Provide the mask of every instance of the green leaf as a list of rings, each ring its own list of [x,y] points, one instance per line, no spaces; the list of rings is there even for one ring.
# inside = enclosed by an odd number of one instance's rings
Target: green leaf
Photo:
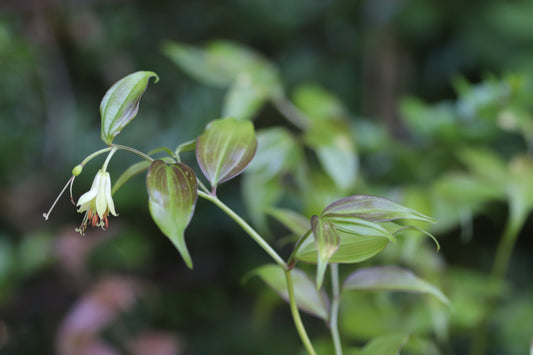
[[[347,115],[346,110],[339,99],[318,85],[310,84],[298,86],[294,91],[293,96],[293,100],[297,106],[313,120],[325,121],[336,120],[343,120]]]
[[[126,126],[134,119],[138,112],[140,99],[146,90],[150,78],[154,77],[156,82],[160,79],[154,72],[148,71],[140,71],[129,75],[118,81],[109,89],[100,103],[101,125],[101,138],[107,144],[111,144],[113,140],[121,131]]]
[[[302,154],[295,137],[286,129],[281,127],[276,127],[259,130],[257,136],[258,145],[257,150],[253,160],[248,167],[247,172],[255,172],[259,173],[267,179],[277,175],[282,174],[294,167],[301,158]]]
[[[355,217],[375,222],[381,222],[399,219],[410,219],[419,220],[435,224],[435,220],[416,211],[395,203],[387,199],[375,196],[361,195],[355,195],[338,200],[326,207],[322,212],[322,216],[333,217]]]
[[[405,344],[409,338],[409,336],[405,334],[390,334],[375,338],[368,342],[363,349],[352,353],[355,355],[399,355],[402,348]]]
[[[318,254],[317,259],[317,268],[316,285],[319,290],[322,284],[324,275],[329,261],[338,249],[340,244],[340,238],[334,226],[327,220],[314,215],[311,219],[311,223]]]
[[[388,228],[394,228],[393,232],[384,227],[379,224],[356,217],[323,217],[337,229],[350,235],[357,236],[378,236],[385,237],[395,244],[396,240],[395,235],[396,230],[401,228],[401,226],[396,227],[394,224],[387,225]]]
[[[291,232],[297,236],[303,236],[307,232],[310,227],[309,220],[305,217],[294,211],[288,209],[278,208],[271,208],[267,210],[267,213],[288,228]]]
[[[132,165],[125,170],[113,185],[111,193],[113,194],[117,191],[130,179],[146,170],[150,167],[151,163],[147,161],[142,161]]]
[[[380,267],[371,267],[358,270],[348,276],[343,285],[343,290],[386,291],[403,291],[431,294],[445,304],[449,304],[449,301],[443,293],[435,286],[419,278],[410,271],[402,268],[391,266],[382,266]]]
[[[265,101],[266,99],[265,93],[255,85],[250,74],[245,72],[243,72],[237,76],[226,95],[222,113],[224,117],[234,117],[240,120],[247,120],[253,118],[257,113]]]
[[[341,231],[337,229],[337,233],[340,239],[340,243],[336,252],[329,260],[330,263],[356,263],[364,261],[372,257],[384,249],[388,243],[388,239],[380,236],[354,236]],[[296,257],[303,262],[314,263],[316,264],[318,261],[317,257],[318,253],[316,244],[311,238],[307,238],[298,251]]]
[[[280,96],[283,91],[277,69],[262,57],[250,49],[235,43],[227,41],[215,41],[207,44],[204,49],[173,42],[165,42],[163,46],[163,52],[187,73],[205,84],[220,87],[227,87],[242,73],[248,74],[251,78],[251,82],[255,91],[267,97],[273,97]]]
[[[234,177],[243,171],[252,159],[255,153],[257,146],[253,124],[248,121],[239,121],[233,118],[217,119],[209,123],[204,132],[197,140],[196,149],[196,156],[200,167],[205,176],[210,182],[213,189],[220,183],[228,180]]]
[[[296,303],[301,310],[316,316],[322,319],[327,320],[329,316],[329,302],[325,292],[317,290],[314,284],[302,270],[296,268],[291,271],[293,282]],[[284,271],[279,265],[269,264],[260,267],[252,271],[252,275],[257,275],[287,302],[289,299]]]
[[[318,122],[312,125],[310,129],[306,131],[304,138],[307,145],[314,149],[322,166],[330,178],[340,187],[345,190],[350,188],[355,182],[358,169],[358,158],[348,125],[338,122],[333,122]]]
[[[193,170],[186,165],[181,163],[167,164],[160,160],[155,160],[151,165],[147,177],[147,187],[149,198],[149,209],[152,217],[158,227],[172,242],[178,250],[188,267],[192,269],[192,261],[185,243],[184,232],[190,221],[193,215],[197,197],[197,181]]]

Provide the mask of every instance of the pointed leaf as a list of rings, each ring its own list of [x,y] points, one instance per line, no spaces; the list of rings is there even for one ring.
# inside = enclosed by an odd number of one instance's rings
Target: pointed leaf
[[[188,267],[192,269],[192,261],[185,242],[184,232],[192,217],[197,199],[197,184],[196,177],[192,169],[186,165],[181,163],[167,164],[160,160],[155,160],[151,165],[147,177],[147,187],[149,198],[149,209],[152,217],[159,228],[172,242],[178,250]]]
[[[383,266],[381,267],[373,267],[360,269],[351,274],[345,281],[343,286],[344,290],[391,291],[404,291],[430,294],[434,296],[444,303],[449,305],[449,302],[445,295],[436,287],[429,283],[419,278],[410,271],[402,268],[390,266]]]
[[[240,120],[248,120],[253,118],[257,113],[265,101],[266,97],[265,93],[262,91],[253,83],[252,78],[249,73],[245,72],[238,75],[226,95],[223,110],[223,117],[234,117]]]
[[[387,199],[375,196],[361,195],[355,195],[338,200],[326,207],[322,213],[322,216],[333,217],[355,217],[375,222],[381,222],[399,219],[410,219],[419,220],[435,224],[435,220],[416,211],[395,203]]]
[[[113,185],[111,193],[114,194],[123,185],[130,179],[135,176],[143,172],[149,168],[151,164],[149,161],[142,161],[132,165],[125,170]]]
[[[220,87],[227,87],[242,73],[246,73],[251,77],[254,90],[268,97],[280,96],[283,90],[276,68],[257,53],[239,44],[227,41],[212,41],[203,49],[179,43],[166,42],[163,47],[163,52],[187,73],[205,84]]]
[[[196,148],[196,156],[201,169],[204,174],[214,189],[220,183],[228,180],[234,177],[243,171],[252,159],[255,153],[257,146],[253,124],[248,121],[239,121],[233,118],[217,119],[208,124],[204,133],[198,138]]]
[[[325,293],[317,290],[314,284],[302,270],[296,268],[291,271],[293,281],[296,303],[301,310],[316,316],[327,321],[329,313],[329,302]],[[282,268],[277,265],[270,264],[259,267],[251,273],[257,275],[287,302],[289,299],[285,276]]]
[[[288,228],[291,232],[297,236],[301,236],[305,234],[308,230],[310,226],[309,220],[305,217],[294,211],[288,209],[278,208],[270,208],[267,212],[278,221]]]
[[[159,79],[155,72],[147,71],[140,71],[129,75],[120,80],[109,89],[100,103],[101,125],[101,138],[107,144],[111,144],[115,136],[117,136],[126,125],[130,123],[137,114],[140,100],[146,89],[150,78],[154,77],[156,83]]]
[[[330,259],[338,249],[340,244],[340,239],[334,226],[329,223],[328,221],[317,216],[312,216],[311,222],[313,233],[317,247],[318,257],[316,283],[318,289],[320,289],[327,266]]]
[[[339,99],[323,88],[317,85],[311,84],[306,84],[298,87],[294,90],[293,99],[296,105],[314,121],[320,121],[341,120],[347,116],[347,111]]]
[[[386,228],[379,224],[359,218],[355,217],[323,217],[328,221],[338,230],[350,235],[357,236],[381,236],[386,238],[395,244],[396,240],[395,235]],[[392,226],[386,225],[390,228],[394,226],[393,222],[389,222],[393,224]]]
[[[358,169],[358,158],[348,126],[341,122],[329,121],[327,122],[318,122],[312,125],[310,129],[306,131],[304,138],[307,145],[311,147],[316,153],[320,163],[328,175],[340,188],[345,190],[350,188],[355,182]]]
[[[383,250],[388,243],[388,239],[380,236],[354,236],[338,230],[337,233],[340,238],[340,244],[337,250],[329,260],[330,263],[356,263],[364,261],[372,257]],[[316,244],[311,238],[308,238],[302,245],[298,251],[296,257],[303,262],[313,263],[317,263],[318,250]]]
[[[409,335],[403,334],[390,334],[375,338],[368,342],[362,350],[355,352],[355,354],[360,355],[399,355],[402,348],[409,339]]]

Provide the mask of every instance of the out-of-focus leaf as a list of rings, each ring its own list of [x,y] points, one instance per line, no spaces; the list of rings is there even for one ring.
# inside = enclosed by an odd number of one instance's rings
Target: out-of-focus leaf
[[[295,268],[291,272],[294,288],[296,303],[301,310],[316,316],[322,319],[327,320],[329,316],[329,302],[325,293],[318,290],[314,284],[302,270]],[[260,267],[252,271],[252,275],[257,275],[265,282],[285,300],[288,301],[289,299],[285,277],[283,269],[277,265],[269,264]]]
[[[316,152],[322,166],[329,176],[343,189],[349,189],[354,183],[356,178],[358,167],[358,159],[351,135],[349,127],[345,124],[338,122],[317,122],[310,127],[306,132],[304,137],[306,144],[310,146]]]
[[[467,167],[471,172],[489,182],[497,183],[501,184],[505,183],[507,176],[507,167],[504,161],[488,149],[478,149],[467,147],[459,150],[458,154],[460,159]]]
[[[339,200],[326,207],[322,213],[322,216],[333,217],[355,217],[376,222],[381,222],[399,219],[410,219],[419,220],[435,224],[435,220],[416,211],[395,203],[387,199],[375,196],[361,195],[354,195]]]
[[[226,95],[222,113],[224,117],[234,117],[240,120],[247,120],[253,118],[257,113],[265,101],[266,98],[265,93],[260,90],[255,86],[249,73],[243,72],[238,75]]]
[[[117,82],[107,91],[100,104],[101,124],[101,138],[107,144],[111,144],[113,140],[121,131],[121,130],[133,120],[137,114],[140,100],[147,88],[150,78],[154,77],[156,83],[159,79],[155,72],[147,71],[139,71],[125,77]]]
[[[262,231],[267,231],[267,227],[266,212],[276,204],[283,197],[283,187],[280,179],[276,177],[268,179],[262,174],[254,172],[244,174],[242,181],[242,188],[243,198],[247,207],[247,211],[254,225],[255,226]]]
[[[325,121],[332,120],[342,120],[346,115],[346,111],[339,99],[318,85],[310,84],[306,84],[296,88],[293,93],[293,99],[296,105],[313,120]]]
[[[411,355],[441,355],[441,352],[437,346],[434,342],[428,339],[417,336],[411,335],[408,341],[402,349],[407,353]]]
[[[112,190],[112,194],[119,190],[128,180],[137,175],[145,171],[150,167],[151,163],[148,161],[141,161],[130,166],[124,171],[113,185]]]
[[[240,68],[235,66],[232,62],[225,59],[224,56],[217,56],[202,49],[181,43],[176,43],[168,41],[163,44],[163,53],[168,57],[183,70],[197,80],[205,84],[218,87],[224,87],[230,84],[237,74]]]
[[[329,260],[330,263],[356,263],[364,261],[372,257],[384,249],[388,242],[387,238],[379,236],[354,236],[337,230],[340,240],[340,244],[337,251]],[[299,260],[310,263],[317,263],[317,257],[318,253],[316,245],[310,237],[301,246],[296,255]]]
[[[54,240],[53,236],[47,234],[34,232],[25,236],[19,245],[18,256],[17,270],[20,275],[29,275],[45,265],[51,261],[51,253]]]
[[[386,335],[375,338],[368,342],[363,349],[350,352],[350,354],[357,355],[399,355],[402,348],[409,339],[409,335],[403,334],[389,334],[391,335]]]
[[[340,238],[336,229],[330,222],[317,216],[313,216],[311,219],[312,228],[318,253],[317,260],[317,268],[316,285],[319,290],[322,284],[324,275],[327,268],[328,262],[338,249],[340,244]]]
[[[147,186],[149,198],[149,209],[152,217],[159,228],[172,242],[178,250],[188,267],[192,269],[192,261],[185,242],[184,232],[190,221],[193,215],[197,197],[197,181],[193,170],[185,164],[177,163],[168,165],[161,160],[155,160],[151,165],[147,177]]]
[[[238,44],[227,41],[214,41],[206,45],[204,49],[172,42],[166,42],[163,47],[163,52],[187,73],[196,79],[208,85],[223,87],[229,86],[240,74],[245,73],[250,76],[252,85],[255,91],[266,97],[273,98],[282,95],[283,89],[276,68],[258,54],[247,48]]]
[[[410,271],[399,267],[383,266],[381,267],[373,267],[360,269],[348,276],[344,283],[343,288],[345,290],[384,291],[403,291],[431,294],[445,304],[449,304],[449,301],[443,293],[435,286],[419,278]]]
[[[278,208],[270,208],[267,212],[278,221],[288,228],[291,232],[297,236],[302,236],[309,230],[310,226],[309,220],[303,216],[296,212],[288,209]]]
[[[243,171],[252,159],[255,153],[257,146],[253,124],[248,121],[239,121],[233,118],[217,119],[209,123],[204,132],[197,140],[196,149],[196,154],[197,160],[202,171],[211,184],[215,190],[218,184],[234,177]]]
[[[295,138],[289,131],[281,127],[276,127],[260,130],[257,134],[257,151],[253,160],[248,167],[247,172],[255,172],[259,173],[267,179],[288,170],[295,165],[297,165],[297,160],[301,157],[301,153]]]

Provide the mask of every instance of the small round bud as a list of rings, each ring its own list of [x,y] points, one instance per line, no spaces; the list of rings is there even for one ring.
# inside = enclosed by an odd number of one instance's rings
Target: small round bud
[[[74,176],[78,176],[80,173],[81,175],[81,173],[83,169],[83,165],[79,164],[80,165],[75,166],[72,171],[72,175]]]

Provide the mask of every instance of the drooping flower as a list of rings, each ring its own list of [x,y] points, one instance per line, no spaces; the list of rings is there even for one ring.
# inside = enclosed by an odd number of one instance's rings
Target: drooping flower
[[[114,203],[111,194],[111,180],[108,172],[104,171],[101,168],[97,173],[94,179],[90,190],[82,195],[79,199],[77,205],[79,207],[78,212],[85,212],[85,215],[79,228],[75,229],[83,236],[89,224],[94,227],[98,226],[104,229],[108,228],[108,217],[110,213],[116,216],[118,215],[115,210]]]

